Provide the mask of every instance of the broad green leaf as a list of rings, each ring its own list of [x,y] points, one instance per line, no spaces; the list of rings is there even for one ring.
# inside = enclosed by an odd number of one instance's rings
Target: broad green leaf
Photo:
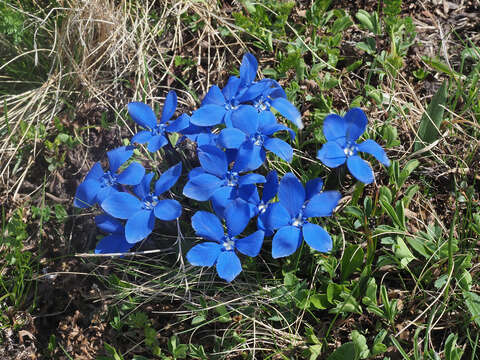
[[[465,298],[465,303],[473,318],[472,319],[479,327],[480,325],[480,296],[475,293],[471,292],[464,291],[463,294],[464,300]]]
[[[426,146],[432,143],[440,137],[440,128],[443,118],[444,112],[444,108],[447,98],[447,83],[445,80],[441,86],[433,97],[426,111],[423,115],[421,119],[418,131],[418,138],[415,142],[414,151],[418,151],[422,149]]]
[[[342,345],[333,352],[327,359],[328,360],[343,360],[347,359],[352,360],[357,360],[359,359],[357,354],[355,350],[355,346],[353,342],[349,342]]]

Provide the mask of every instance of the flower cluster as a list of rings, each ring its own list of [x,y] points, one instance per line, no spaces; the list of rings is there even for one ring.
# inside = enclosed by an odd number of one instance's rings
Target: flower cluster
[[[169,141],[169,134],[178,132],[180,140],[193,141],[197,145],[198,166],[189,170],[182,194],[195,201],[209,201],[214,212],[197,211],[191,219],[191,224],[197,236],[207,240],[192,247],[185,256],[195,266],[216,266],[218,276],[230,282],[242,271],[239,253],[253,258],[260,253],[265,237],[272,236],[272,257],[277,258],[292,255],[304,240],[312,249],[322,252],[331,252],[333,244],[329,233],[312,219],[331,216],[341,197],[339,191],[323,191],[323,181],[319,178],[308,181],[304,186],[293,173],[287,173],[279,180],[276,171],[264,172],[263,166],[269,152],[286,162],[292,161],[294,151],[288,141],[295,138],[295,131],[279,121],[276,115],[281,115],[299,129],[303,128],[299,111],[288,100],[280,84],[271,79],[255,80],[258,64],[253,54],[245,54],[238,77],[232,75],[223,89],[215,85],[210,88],[199,108],[190,115],[184,114],[173,120],[177,104],[177,96],[172,90],[167,94],[159,122],[151,107],[141,102],[133,102],[127,105],[130,116],[142,129],[132,137],[130,146],[122,147],[108,152],[109,169],[105,172],[99,163],[95,164],[77,190],[74,206],[86,208],[97,204],[106,213],[96,216],[96,225],[107,234],[99,243],[95,251],[104,254],[128,251],[135,244],[149,236],[154,229],[156,219],[171,221],[181,217],[182,208],[179,202],[168,197],[168,192],[182,175],[182,164],[178,163],[161,174],[146,171],[140,163],[130,161],[135,147],[143,145],[152,154],[167,146],[174,147]],[[371,139],[357,145],[357,140],[365,130],[367,120],[361,109],[352,109],[343,117],[329,114],[324,123],[324,131],[327,142],[318,153],[318,158],[327,166],[336,167],[346,163],[352,174],[365,183],[374,181],[371,166],[357,155],[357,151],[370,153],[387,166],[389,161],[382,148]],[[283,140],[275,135],[284,131]],[[250,234],[242,235],[247,229]]]

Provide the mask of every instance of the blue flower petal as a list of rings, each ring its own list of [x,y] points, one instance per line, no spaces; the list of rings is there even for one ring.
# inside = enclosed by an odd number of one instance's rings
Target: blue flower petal
[[[224,216],[224,211],[228,204],[237,197],[236,187],[230,186],[221,186],[213,193],[210,199],[215,213],[221,218],[225,217]]]
[[[290,139],[293,140],[295,139],[295,133],[293,130],[282,124],[276,123],[277,124],[272,124],[263,128],[261,131],[264,135],[268,135],[269,136],[273,134],[278,131],[288,131],[290,135]]]
[[[287,210],[281,204],[277,202],[272,204],[268,206],[266,210],[265,215],[263,222],[267,229],[277,229],[285,226],[289,224],[291,217]]]
[[[206,239],[211,240],[218,242],[222,241],[224,234],[223,226],[217,216],[209,212],[203,211],[197,211],[193,216],[191,220],[193,229],[194,228],[196,235]]]
[[[145,175],[140,183],[133,188],[133,192],[141,199],[143,199],[148,195],[150,194],[150,188],[151,182],[154,176],[154,172],[150,172]]]
[[[90,180],[86,180],[77,186],[74,202],[74,206],[78,208],[87,208],[93,206],[96,202],[96,198],[99,191],[101,187],[101,183],[96,180],[92,179]]]
[[[318,251],[323,252],[328,252],[332,250],[332,240],[328,232],[318,225],[306,222],[302,227],[303,237],[306,243],[312,248]]]
[[[99,180],[104,174],[104,172],[101,166],[100,162],[96,162],[92,167],[88,173],[85,178],[85,180]]]
[[[345,154],[344,150],[338,143],[333,141],[330,141],[324,144],[317,154],[317,158],[324,164],[329,167],[334,168],[344,164],[347,158]]]
[[[364,112],[359,108],[351,108],[346,114],[344,118],[346,123],[346,127],[347,131],[346,132],[347,140],[351,141],[355,141],[365,132],[368,120]]]
[[[212,85],[214,86],[211,86],[204,98],[201,104],[201,106],[207,105],[208,104],[212,104],[220,106],[224,106],[226,102],[225,98],[220,89],[217,85]]]
[[[251,84],[255,79],[258,66],[258,63],[255,57],[250,53],[246,53],[243,57],[239,73],[240,71],[241,86],[247,86]]]
[[[254,173],[250,173],[239,177],[239,181],[238,182],[240,186],[255,184],[260,183],[265,183],[266,181],[265,177],[259,174]]]
[[[271,84],[271,79],[263,79],[263,80],[252,84],[245,88],[241,92],[236,98],[240,103],[250,102],[259,97],[263,94],[270,88]]]
[[[264,163],[266,155],[265,152],[261,146],[254,145],[251,141],[245,141],[240,147],[238,151],[236,160],[233,167],[233,171],[240,172],[252,171],[258,168]]]
[[[101,187],[97,193],[96,197],[95,202],[101,205],[106,198],[115,193],[119,192],[119,189],[117,185],[112,185],[114,186],[101,186]]]
[[[236,236],[243,232],[250,220],[250,208],[247,202],[243,200],[239,199],[230,202],[228,206],[226,206],[224,213],[225,219],[227,226],[227,231],[230,236]]]
[[[386,166],[390,166],[390,161],[387,156],[383,148],[377,143],[373,140],[369,139],[358,145],[358,150],[362,152],[365,152],[372,155],[380,162]]]
[[[239,197],[249,203],[256,205],[260,202],[260,199],[257,188],[256,186],[252,184],[252,185],[239,186],[237,193]]]
[[[206,173],[204,169],[201,167],[194,167],[188,174],[188,178],[189,180],[199,175],[204,174]]]
[[[139,102],[132,102],[127,105],[129,114],[136,123],[145,128],[153,129],[156,125],[157,121],[156,117],[151,107],[146,104]]]
[[[228,165],[225,153],[217,147],[209,145],[206,145],[199,148],[198,155],[199,160],[202,167],[206,172],[222,177],[226,175]]]
[[[232,112],[231,118],[232,124],[235,128],[242,130],[245,134],[250,135],[254,135],[257,131],[259,122],[258,121],[258,115],[259,117],[257,110],[253,106],[249,105],[240,105],[239,108]]]
[[[285,98],[280,97],[272,100],[271,106],[276,109],[279,113],[294,124],[299,130],[303,129],[303,124],[301,119],[301,115],[297,108]]]
[[[278,176],[276,171],[272,170],[267,174],[266,178],[266,182],[263,188],[262,199],[262,201],[266,203],[272,199],[277,195],[279,183],[278,182]]]
[[[336,114],[330,114],[325,117],[323,124],[323,132],[325,137],[327,141],[335,141],[341,146],[345,144],[346,133],[347,131],[347,126],[346,122],[344,118]]]
[[[319,194],[313,196],[307,204],[304,210],[304,216],[308,218],[311,217],[322,217],[331,216],[333,211],[341,198],[341,194],[337,191],[326,191]]]
[[[280,182],[278,194],[279,200],[291,216],[292,218],[297,216],[301,208],[305,201],[305,190],[303,186],[293,173],[288,173],[283,176]]]
[[[111,234],[113,235],[106,236],[101,239],[97,245],[95,249],[95,254],[105,254],[124,253],[129,251],[133,246],[133,244],[127,242],[124,235],[116,234]]]
[[[164,146],[168,143],[168,141],[164,135],[154,135],[149,141],[147,148],[149,152],[154,153]]]
[[[217,272],[220,278],[225,279],[228,283],[235,279],[242,270],[241,264],[239,259],[237,255],[232,251],[222,251],[218,257],[216,265]]]
[[[269,134],[265,133],[263,130],[270,127],[274,125],[279,125],[276,120],[275,115],[269,110],[264,110],[266,111],[261,111],[259,114],[258,120],[259,124],[258,127],[261,132],[265,134],[270,135],[274,133],[276,131],[274,131]]]
[[[218,139],[219,144],[223,147],[230,149],[238,149],[246,139],[245,133],[239,129],[233,128],[224,128],[220,133]]]
[[[357,155],[355,155],[347,158],[347,165],[350,172],[355,178],[362,182],[366,184],[371,184],[374,180],[374,174],[372,169],[369,163],[362,159]]]
[[[139,144],[143,144],[149,141],[153,136],[151,131],[141,131],[139,132],[133,136],[130,142],[133,144],[137,143]]]
[[[224,116],[226,112],[225,107],[213,104],[207,104],[194,111],[190,119],[191,123],[198,126],[211,126],[216,125],[222,123]]]
[[[235,245],[236,249],[241,253],[248,256],[253,257],[257,256],[261,249],[263,243],[264,237],[264,231],[258,230],[250,235],[246,237],[236,240]]]
[[[228,81],[226,85],[223,89],[222,92],[224,96],[227,101],[230,101],[237,95],[241,80],[239,78],[234,76],[231,76]]]
[[[171,118],[175,112],[177,105],[177,96],[175,91],[172,90],[168,92],[168,93],[165,100],[163,110],[162,109],[161,123],[165,123],[169,120],[171,119]]]
[[[182,163],[180,162],[175,165],[171,167],[160,176],[155,185],[155,194],[158,196],[169,190],[177,181],[182,172]]]
[[[132,162],[123,172],[118,175],[118,180],[117,178],[118,183],[125,185],[136,185],[140,183],[144,177],[145,171],[144,167],[140,164],[136,162]]]
[[[190,126],[190,117],[186,114],[181,114],[176,120],[171,122],[165,129],[168,132],[180,132],[186,129]]]
[[[291,146],[289,144],[282,140],[277,138],[270,138],[265,141],[264,146],[266,149],[272,152],[279,157],[284,160],[288,162],[291,162],[293,158],[293,150]]]
[[[292,254],[296,251],[300,244],[302,239],[301,234],[300,228],[293,226],[284,226],[277,231],[274,236],[272,242],[272,258],[278,258],[288,256]]]
[[[115,172],[119,169],[121,165],[125,163],[133,154],[133,149],[128,148],[124,146],[123,146],[107,152],[107,154],[109,161],[109,167],[110,171]]]
[[[181,216],[182,208],[179,202],[175,200],[169,199],[163,199],[165,200],[160,200],[157,204],[154,209],[154,213],[157,218],[161,220],[168,221],[174,220]]]
[[[311,199],[314,195],[318,194],[322,191],[323,185],[323,180],[320,178],[317,178],[310,180],[306,183],[305,187],[306,191],[306,198],[307,200]]]
[[[95,222],[98,228],[107,233],[121,234],[122,236],[124,233],[124,227],[121,222],[110,216],[106,214],[100,214],[95,217]]]
[[[127,220],[125,228],[125,237],[128,243],[134,244],[146,238],[153,231],[155,223],[155,217],[153,211],[141,209],[142,210],[137,211],[134,215]]]
[[[122,192],[117,192],[112,194],[101,203],[102,209],[110,215],[116,218],[124,219],[128,219],[132,217],[136,212],[140,211],[142,207],[142,203],[134,196],[128,193]]]
[[[189,180],[185,186],[183,190],[183,194],[188,197],[195,200],[202,201],[208,201],[213,194],[221,185],[224,181],[213,175],[207,174],[201,174]]]
[[[221,245],[215,243],[209,242],[205,242],[195,246],[189,250],[186,256],[187,260],[194,266],[213,266],[217,260],[217,259],[221,252]]]

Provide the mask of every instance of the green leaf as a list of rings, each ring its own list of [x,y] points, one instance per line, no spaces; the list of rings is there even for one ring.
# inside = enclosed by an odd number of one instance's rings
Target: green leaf
[[[446,64],[441,61],[437,58],[431,58],[427,56],[422,56],[422,58],[421,58],[425,63],[433,68],[438,71],[449,75],[455,78],[461,77],[462,75],[458,73],[453,70]]]
[[[359,358],[355,350],[355,346],[353,342],[349,342],[342,345],[333,352],[327,359],[328,360],[343,360],[347,359],[352,360],[358,360]]]
[[[326,309],[329,307],[329,303],[327,299],[327,295],[325,294],[315,294],[310,297],[310,303],[316,308],[321,310]]]
[[[336,34],[341,32],[352,25],[354,23],[353,22],[348,15],[346,15],[344,16],[339,18],[333,23],[331,31],[334,34]]]
[[[366,359],[369,355],[370,352],[367,343],[365,336],[364,336],[359,332],[357,330],[353,330],[351,336],[356,349],[356,353],[357,353],[359,358],[362,359]]]
[[[322,348],[322,345],[320,344],[315,344],[317,345],[312,345],[307,348],[303,353],[303,358],[310,360],[315,360],[320,356]]]
[[[215,311],[221,316],[216,319],[219,322],[223,323],[227,323],[232,321],[231,317],[225,305],[221,305],[217,307],[216,306]]]
[[[374,26],[369,13],[362,9],[360,10],[359,10],[355,16],[360,23],[371,32],[374,32]]]
[[[362,266],[364,257],[364,252],[362,248],[358,245],[351,245],[347,247],[341,260],[341,280],[342,282],[348,279],[351,274],[356,270]]]
[[[480,325],[480,296],[475,293],[466,291],[464,291],[463,294],[464,300],[465,298],[465,303],[473,318],[472,319],[479,327]]]
[[[444,113],[444,108],[447,98],[447,81],[444,81],[441,86],[433,97],[426,111],[423,115],[421,119],[418,131],[418,138],[415,142],[414,151],[418,151],[422,149],[427,145],[432,143],[440,137],[440,128]]]
[[[411,252],[403,240],[399,237],[397,237],[396,240],[396,244],[394,247],[394,252],[396,257],[401,260],[401,263],[403,267],[407,267],[408,263],[415,259],[414,255]]]
[[[191,324],[192,325],[197,325],[204,322],[206,320],[206,316],[204,315],[200,315],[196,316],[192,319]]]
[[[406,180],[414,170],[418,167],[420,163],[418,160],[414,159],[409,161],[401,171],[398,177],[397,186],[399,190],[402,187]]]

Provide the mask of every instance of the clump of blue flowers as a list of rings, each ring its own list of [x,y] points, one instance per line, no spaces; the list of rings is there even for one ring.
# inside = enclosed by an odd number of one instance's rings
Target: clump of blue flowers
[[[157,221],[176,221],[182,216],[182,206],[178,200],[182,195],[196,202],[209,202],[213,212],[196,211],[190,222],[196,235],[203,240],[188,251],[185,258],[194,266],[215,266],[219,277],[229,282],[235,279],[242,271],[241,259],[243,255],[254,257],[260,254],[265,238],[271,237],[271,253],[273,258],[285,257],[295,253],[304,240],[314,250],[326,253],[334,248],[332,238],[317,219],[331,216],[342,197],[338,191],[324,191],[322,178],[309,180],[305,185],[290,171],[280,178],[275,170],[267,172],[265,164],[270,152],[281,161],[291,162],[295,156],[290,142],[303,127],[299,110],[288,100],[283,88],[273,79],[255,80],[259,63],[252,54],[245,54],[238,77],[232,75],[223,89],[214,84],[208,91],[199,108],[190,115],[182,114],[175,118],[177,95],[171,90],[166,96],[161,115],[158,119],[153,109],[143,102],[128,103],[128,114],[141,129],[131,138],[131,145],[108,151],[109,167],[105,172],[99,162],[95,164],[77,190],[74,205],[80,208],[96,206],[105,212],[96,216],[95,221],[100,230],[107,234],[98,244],[95,252],[101,254],[124,253],[146,238],[154,231]],[[326,116],[323,129],[327,142],[318,153],[318,158],[328,167],[337,167],[345,163],[354,177],[365,183],[371,183],[374,177],[370,165],[358,156],[358,152],[367,152],[388,167],[389,161],[383,149],[373,140],[356,143],[367,127],[367,119],[362,110],[354,107],[343,117],[333,114]],[[161,156],[165,146],[174,149],[178,144],[171,144],[169,139],[175,132],[179,141],[189,141],[196,144],[198,166],[188,169],[188,173],[183,174],[184,166],[180,162],[163,171],[149,167],[145,169],[139,162],[133,161],[134,149],[146,148],[151,156]],[[293,130],[280,120],[279,116],[293,124]],[[175,189],[180,179],[184,187]]]

